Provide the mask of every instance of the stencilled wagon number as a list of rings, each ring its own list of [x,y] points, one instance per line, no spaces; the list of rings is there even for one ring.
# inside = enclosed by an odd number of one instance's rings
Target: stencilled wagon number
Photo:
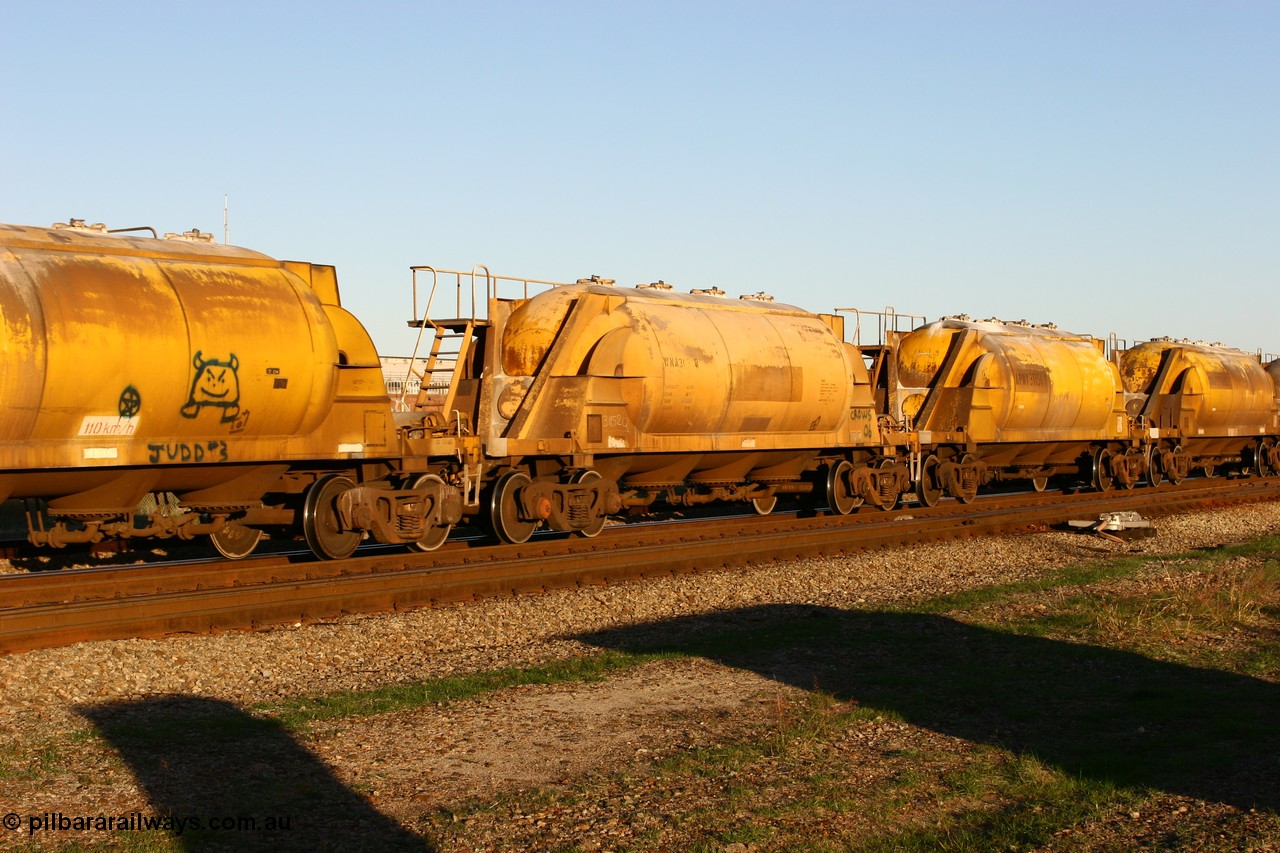
[[[875,415],[871,409],[867,408],[855,408],[850,411],[851,426],[856,433],[860,426],[862,437],[864,441],[873,441],[874,437],[873,426],[875,422]]]
[[[228,446],[226,441],[215,440],[206,442],[189,443],[187,442],[148,444],[149,462],[155,464],[162,462],[228,462]]]

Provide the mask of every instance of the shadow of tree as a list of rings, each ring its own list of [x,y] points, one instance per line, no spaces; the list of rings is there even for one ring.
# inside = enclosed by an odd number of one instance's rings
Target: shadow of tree
[[[896,713],[916,726],[1038,757],[1070,774],[1132,786],[1145,786],[1244,808],[1280,809],[1280,685],[1240,675],[1158,661],[1130,652],[995,631],[940,616],[890,612],[862,612],[779,604],[612,630],[578,637],[597,646],[628,651],[666,649],[699,655],[804,689],[819,688],[839,698]]]
[[[341,783],[330,770],[275,722],[254,717],[228,702],[194,697],[169,697],[87,707],[78,709],[120,753],[145,791],[151,805],[159,814],[187,821],[177,838],[186,850],[266,850],[289,849],[358,851],[431,851],[434,847],[373,808],[364,798]]]

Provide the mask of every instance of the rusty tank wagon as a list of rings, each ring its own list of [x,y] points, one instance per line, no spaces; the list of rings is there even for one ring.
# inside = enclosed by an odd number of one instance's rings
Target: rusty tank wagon
[[[1153,484],[1165,478],[1178,483],[1196,468],[1211,477],[1220,467],[1267,476],[1280,468],[1280,455],[1275,438],[1280,429],[1276,385],[1257,355],[1214,344],[1160,338],[1136,345],[1117,355],[1129,413],[1150,440]]]
[[[349,492],[343,512],[381,514],[385,530],[400,525],[389,541],[414,541],[426,531],[420,518],[406,522],[402,495],[396,496],[393,460],[401,455],[374,345],[361,324],[340,305],[333,267],[275,260],[257,252],[216,244],[197,231],[161,238],[107,232],[105,227],[75,223],[47,228],[0,225],[0,337],[7,362],[0,381],[0,497],[24,500],[31,542],[56,546],[111,537],[207,536],[228,557],[252,552],[266,527],[297,528],[318,552],[340,556],[363,538],[337,517],[336,495]],[[378,494],[354,492],[357,483],[370,484]],[[409,495],[414,516],[422,495]]]
[[[608,514],[661,502],[682,506],[718,501],[749,501],[758,513],[769,513],[783,493],[815,494],[843,513],[865,502],[888,508],[910,487],[908,470],[880,431],[866,370],[856,351],[842,340],[843,317],[813,313],[760,298],[732,299],[711,291],[680,293],[662,283],[623,288],[608,280],[587,279],[512,298],[498,298],[496,288],[504,281],[528,286],[529,282],[422,268],[438,283],[440,274],[484,291],[485,318],[420,319],[414,324],[431,331],[431,353],[422,359],[422,376],[437,374],[439,353],[447,351],[447,376],[436,395],[425,389],[408,409],[421,419],[423,435],[474,435],[485,467],[483,512],[502,541],[525,542],[538,525],[595,536]]]
[[[946,494],[968,503],[981,486],[994,481],[1029,480],[1038,491],[1046,488],[1050,477],[1096,466],[1108,471],[1114,454],[1123,454],[1130,433],[1116,368],[1105,357],[1101,340],[1051,327],[991,320],[976,321],[961,315],[926,324],[900,337],[880,374],[889,416],[916,434],[924,456],[917,473],[917,496],[930,507]]]

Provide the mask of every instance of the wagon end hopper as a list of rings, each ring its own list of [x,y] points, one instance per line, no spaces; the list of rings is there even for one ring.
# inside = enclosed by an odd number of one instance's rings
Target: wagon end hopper
[[[1264,367],[1258,355],[1223,346],[1161,338],[1137,345],[1119,354],[1118,361],[1130,412],[1164,450],[1181,458],[1187,467],[1211,470],[1220,465],[1256,468],[1260,456],[1264,472],[1280,463],[1275,444],[1280,433],[1280,415],[1277,411],[1276,367]]]
[[[866,370],[838,333],[839,318],[821,316],[776,303],[675,292],[659,288],[574,285],[490,309],[496,353],[486,415],[489,453],[513,456],[557,454],[589,457],[597,469],[627,484],[654,488],[682,484],[795,479],[812,459],[835,448],[880,444]]]
[[[333,268],[281,262],[256,252],[191,238],[126,237],[78,227],[38,228],[0,225],[0,343],[5,353],[5,369],[0,374],[0,492],[6,497],[44,499],[53,514],[84,519],[131,513],[147,493],[173,493],[183,506],[214,511],[253,504],[295,460],[336,459],[386,450],[394,435],[375,351],[365,331],[340,307]]]

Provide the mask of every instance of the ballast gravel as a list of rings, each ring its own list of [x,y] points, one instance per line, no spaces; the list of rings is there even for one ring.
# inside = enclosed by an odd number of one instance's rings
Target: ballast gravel
[[[806,605],[837,608],[870,608],[1037,576],[1067,563],[1133,551],[1156,555],[1213,547],[1280,531],[1280,501],[1157,519],[1155,536],[1127,544],[1069,531],[967,539],[656,579],[391,614],[351,616],[315,624],[285,626],[260,632],[96,642],[0,657],[0,736],[14,739],[45,738],[86,725],[75,707],[174,694],[220,699],[244,706],[286,697],[366,688],[571,657],[599,650],[577,638],[611,628],[648,625],[660,637],[664,620],[740,611],[749,619],[750,608],[766,605]]]

